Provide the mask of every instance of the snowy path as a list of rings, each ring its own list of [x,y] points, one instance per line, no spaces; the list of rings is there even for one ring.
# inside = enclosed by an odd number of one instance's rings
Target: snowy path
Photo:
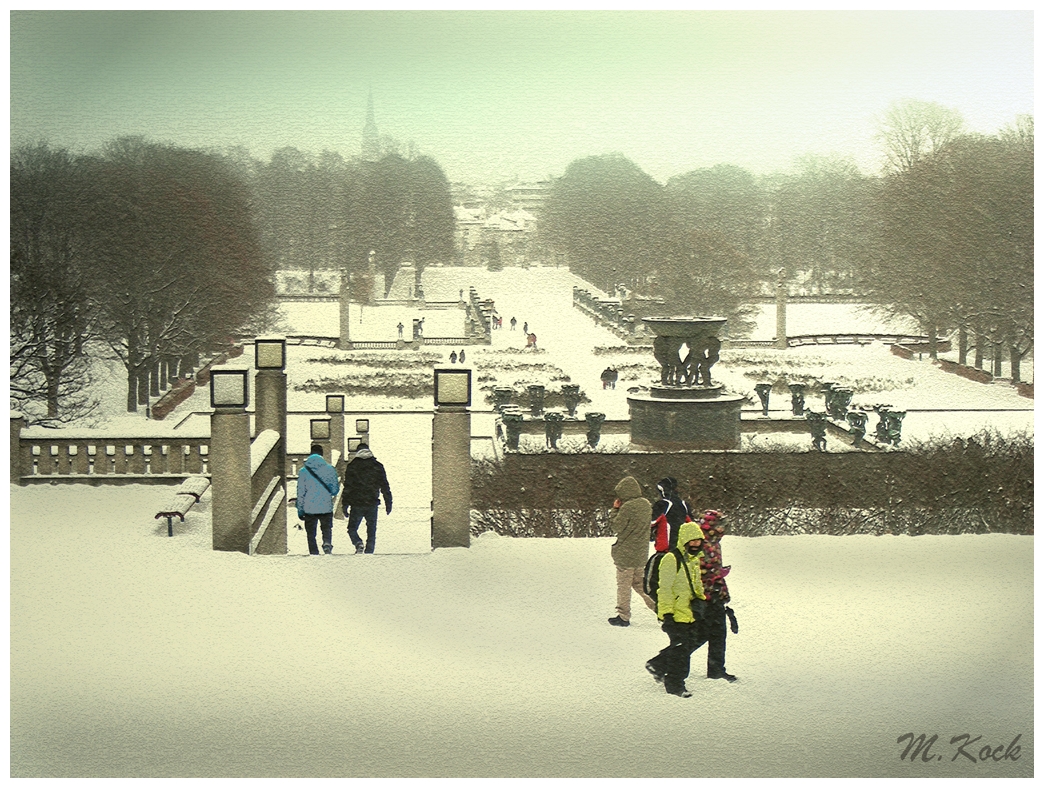
[[[666,642],[649,612],[637,609],[630,629],[610,628],[615,583],[607,539],[511,539],[483,534],[471,547],[412,556],[252,557],[209,550],[209,495],[171,539],[151,515],[170,491],[137,485],[122,487],[32,487],[11,489],[11,776],[565,776],[676,777],[681,756],[689,776],[1031,776],[1033,772],[1033,539],[1015,536],[727,538],[723,546],[741,634],[729,637],[728,667],[741,678],[734,686],[701,678],[705,650],[695,654],[688,701],[666,695],[641,667]],[[973,747],[1007,745],[1020,733],[1020,760],[973,764],[955,754],[950,738],[965,733],[984,738]],[[931,763],[901,761],[896,738],[908,732],[939,735]]]

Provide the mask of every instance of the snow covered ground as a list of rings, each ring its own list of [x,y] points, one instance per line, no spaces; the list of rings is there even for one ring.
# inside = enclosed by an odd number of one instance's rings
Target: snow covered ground
[[[728,667],[740,680],[732,685],[703,678],[705,648],[694,655],[690,700],[667,696],[642,667],[667,642],[650,612],[637,605],[630,629],[609,627],[616,592],[608,539],[513,539],[484,534],[472,546],[417,555],[251,557],[210,551],[209,494],[171,538],[152,516],[170,491],[148,486],[86,488],[38,486],[12,489],[11,572],[11,776],[414,776],[639,777],[702,776],[1031,776],[1033,772],[1033,538],[1002,535],[946,537],[727,537],[723,544],[740,632],[729,636]],[[982,745],[1005,747],[1020,734],[1018,761],[970,763],[949,740],[964,733],[983,738],[967,750],[978,760]],[[930,763],[902,761],[898,738],[906,733],[938,735]]]
[[[696,653],[689,701],[666,696],[641,667],[666,641],[650,613],[637,609],[631,629],[611,628],[615,588],[608,539],[516,540],[484,534],[468,549],[428,551],[431,463],[429,414],[400,412],[431,407],[429,403],[369,396],[348,402],[349,415],[371,409],[371,444],[388,469],[395,497],[393,516],[380,519],[377,556],[347,555],[343,522],[335,525],[335,556],[308,558],[302,532],[291,528],[289,557],[251,557],[210,551],[209,494],[170,539],[153,514],[167,502],[170,487],[11,487],[11,763],[14,776],[678,776],[678,759],[692,753],[692,776],[1031,776],[1033,763],[1032,538],[999,535],[948,537],[772,537],[726,540],[724,551],[742,632],[729,640],[729,668],[741,677],[735,686],[700,679],[704,650]],[[727,351],[713,371],[728,387],[746,394],[758,381],[729,366],[730,354],[742,354],[748,369],[784,364],[856,386],[856,400],[909,409],[903,439],[973,433],[986,426],[1033,435],[1033,404],[1005,384],[980,385],[874,346]],[[611,419],[627,417],[627,383],[602,391],[598,374],[608,363],[656,365],[639,353],[592,354],[619,341],[571,306],[572,275],[562,269],[446,269],[426,271],[424,289],[430,300],[450,300],[473,284],[505,319],[490,348],[467,347],[469,364],[524,346],[523,321],[538,335],[539,359],[563,369]],[[353,307],[352,338],[395,339],[395,323],[412,324],[410,309]],[[291,333],[337,335],[337,305],[289,303],[282,306]],[[140,428],[145,416],[125,416],[121,370],[114,366],[98,378],[105,429]],[[966,751],[1005,745],[1021,734],[1019,760],[971,764],[949,740],[963,733],[984,737]],[[908,732],[938,736],[931,763],[901,761],[897,738]],[[425,311],[426,335],[459,335],[462,311]],[[291,417],[290,451],[307,449],[307,417]],[[322,410],[322,395],[291,391],[290,410]],[[289,348],[291,385],[308,356],[333,351]],[[203,388],[167,419],[208,408]],[[832,313],[821,330],[866,330]],[[491,417],[475,412],[473,435],[491,433]],[[918,413],[918,408],[962,408],[961,414]],[[636,368],[634,382],[652,377]]]

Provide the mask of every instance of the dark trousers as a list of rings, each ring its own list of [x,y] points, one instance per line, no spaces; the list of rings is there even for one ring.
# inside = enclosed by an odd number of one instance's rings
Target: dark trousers
[[[725,660],[727,629],[725,606],[723,602],[708,603],[705,621],[708,647],[707,660],[707,676],[719,675],[725,672]]]
[[[689,674],[691,654],[708,641],[703,623],[698,619],[692,623],[679,623],[671,621],[664,622],[661,627],[670,639],[670,644],[647,662],[664,676],[664,684],[668,689],[682,685]]]
[[[304,523],[310,554],[319,555],[319,550],[316,539],[317,524],[321,527],[323,551],[328,554],[332,552],[332,524],[333,512],[313,514],[306,513],[304,517]]]
[[[373,554],[375,546],[375,538],[378,514],[379,504],[368,506],[350,505],[347,528],[350,539],[356,548],[362,547],[363,543],[358,533],[360,523],[365,517],[366,525],[366,540],[364,553]]]

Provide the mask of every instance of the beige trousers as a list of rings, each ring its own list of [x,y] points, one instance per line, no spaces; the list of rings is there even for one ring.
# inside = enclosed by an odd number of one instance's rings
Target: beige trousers
[[[643,589],[644,567],[634,568],[626,568],[616,567],[617,589],[617,601],[616,610],[619,617],[625,621],[629,621],[631,617],[631,590],[635,591],[648,607],[655,612],[656,608],[655,603],[652,598],[645,594]]]

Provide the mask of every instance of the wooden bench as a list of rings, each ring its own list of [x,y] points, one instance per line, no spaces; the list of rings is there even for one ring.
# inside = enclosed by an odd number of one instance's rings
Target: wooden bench
[[[166,516],[169,537],[173,537],[172,522],[174,516],[178,516],[180,522],[184,522],[185,514],[195,505],[210,486],[210,480],[204,476],[190,476],[184,480],[174,493],[170,504],[167,509],[163,510],[156,514],[154,520]]]

